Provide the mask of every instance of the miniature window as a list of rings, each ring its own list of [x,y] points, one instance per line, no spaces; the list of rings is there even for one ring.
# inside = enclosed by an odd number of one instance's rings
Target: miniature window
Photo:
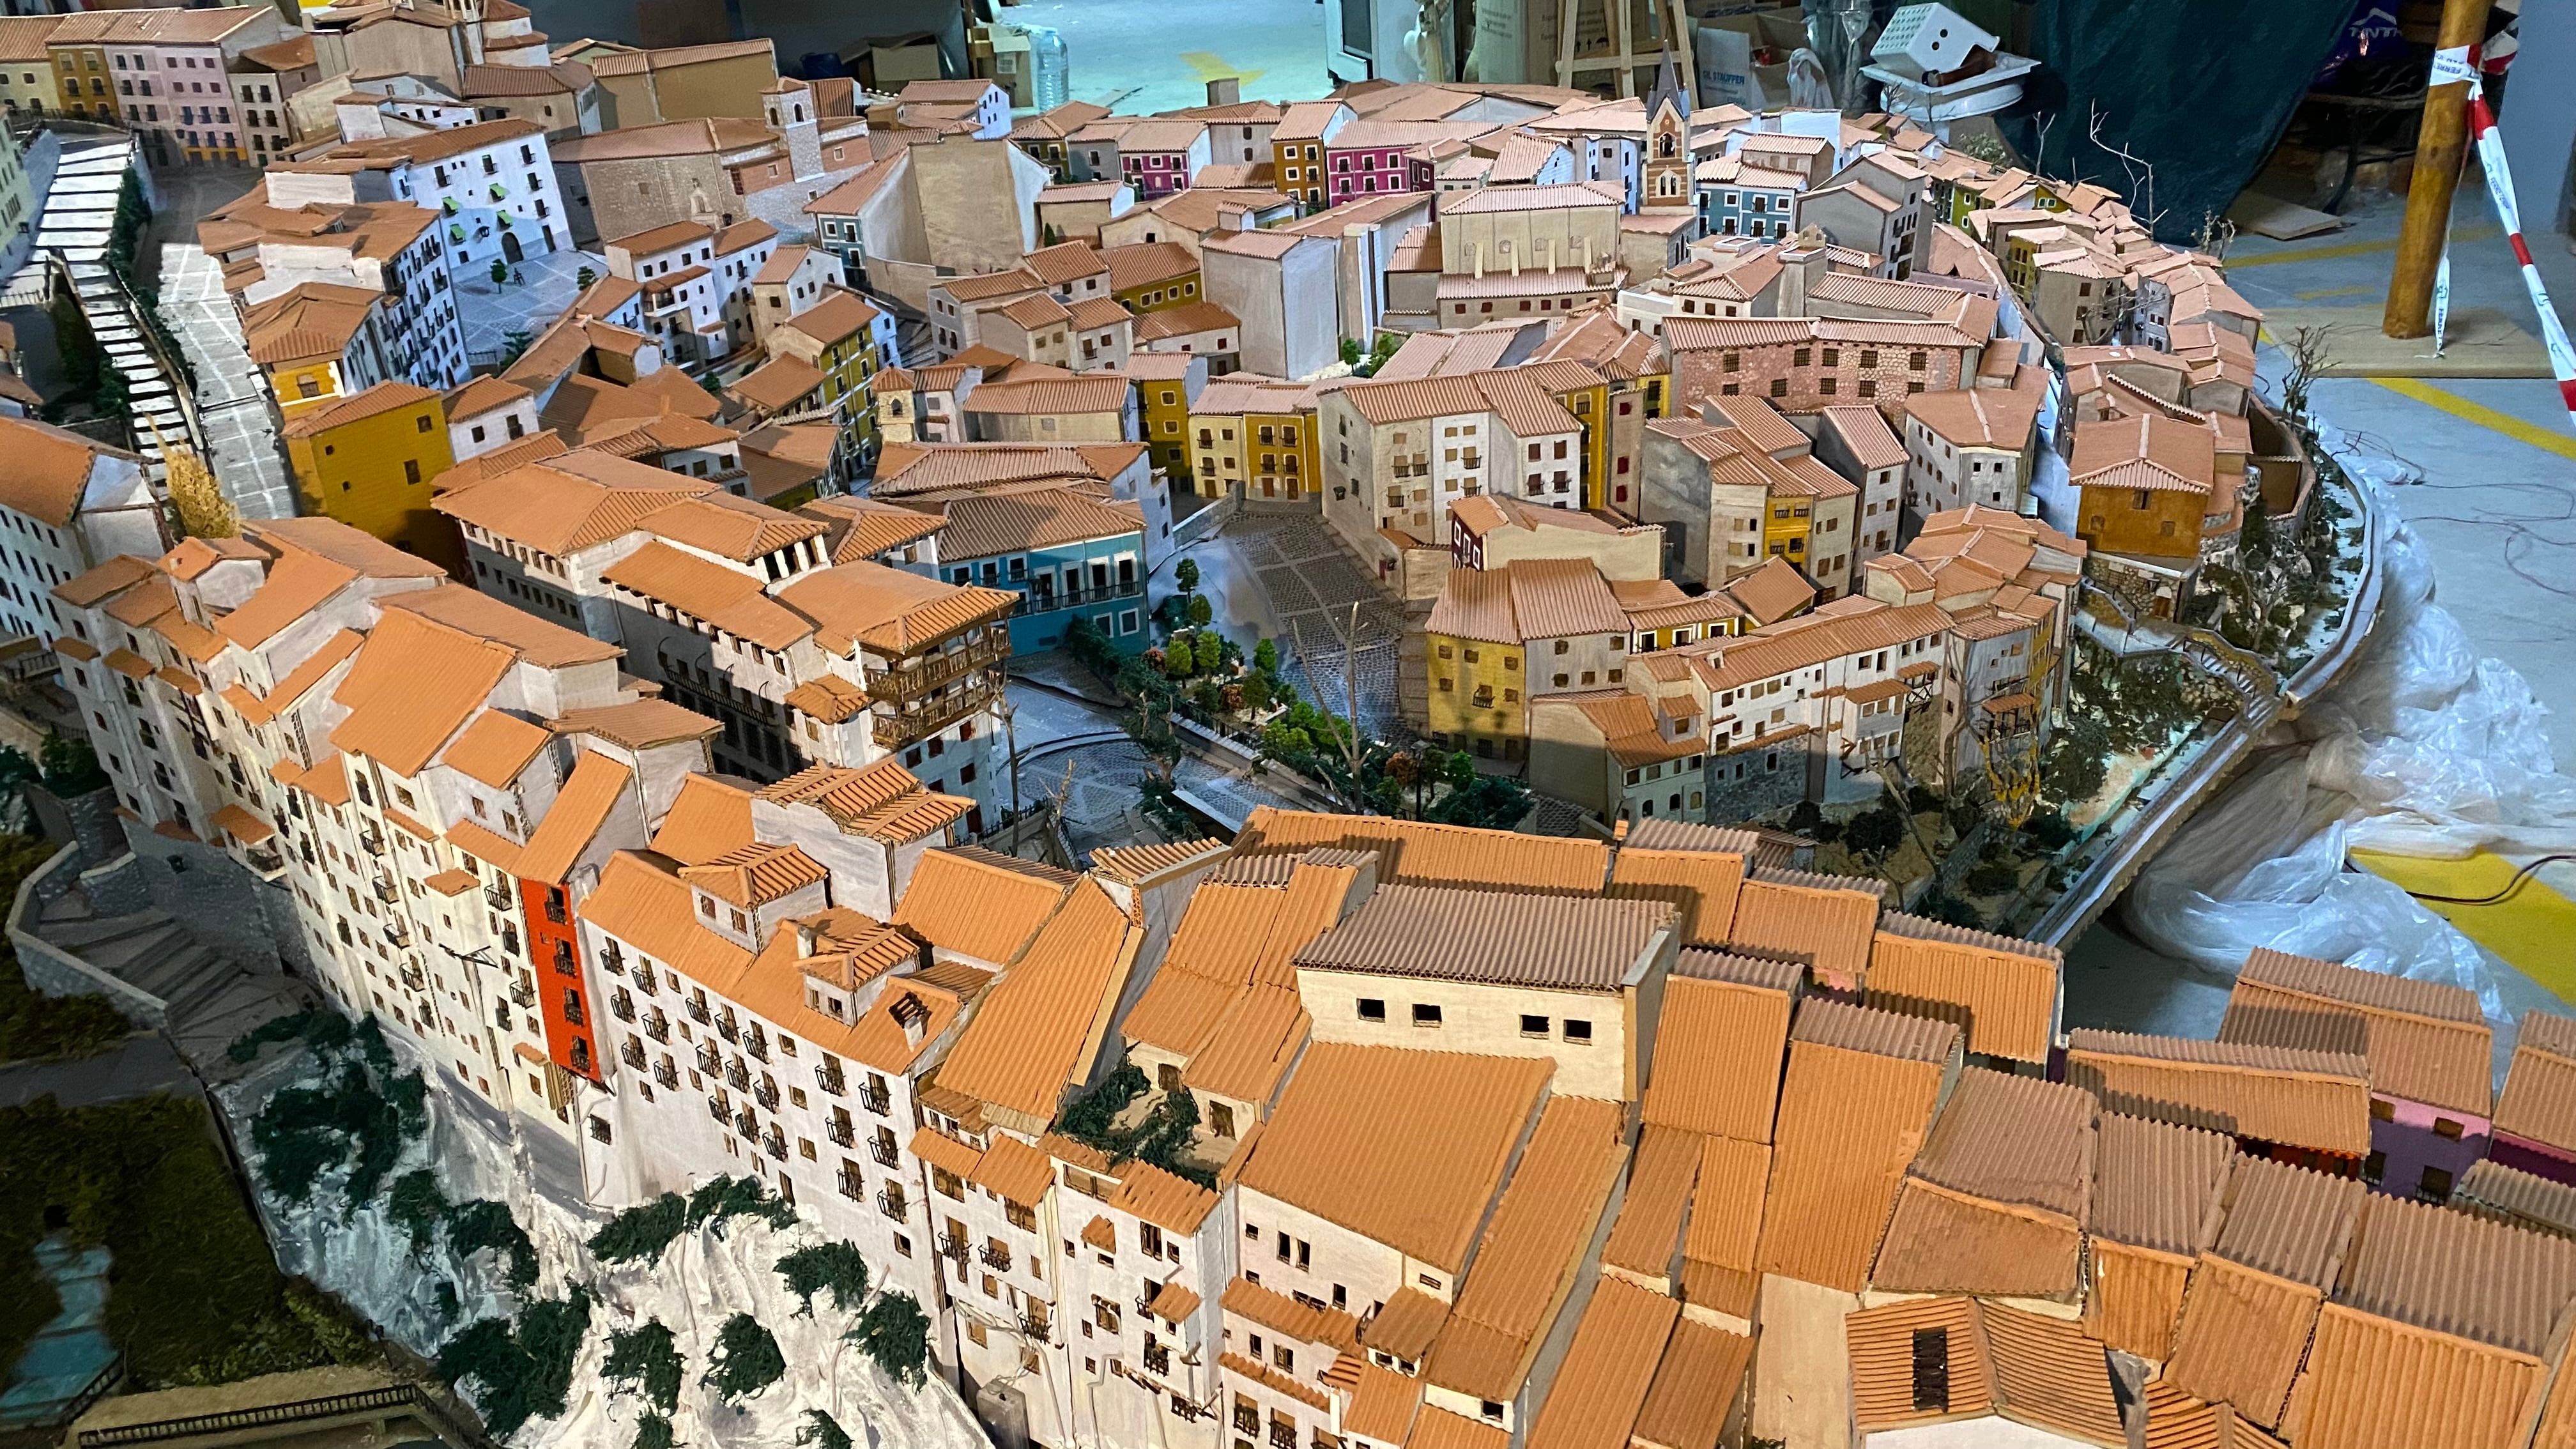
[[[1567,1042],[1577,1044],[1589,1044],[1592,1040],[1592,1025],[1588,1020],[1566,1019],[1563,1024],[1563,1035]]]
[[[1438,1027],[1442,1025],[1442,1009],[1438,1004],[1416,1003],[1411,1006],[1411,1020],[1416,1027]]]
[[[1363,998],[1357,1001],[1357,1012],[1360,1020],[1382,1022],[1386,1019],[1386,1007],[1383,999]]]
[[[1548,1034],[1550,1022],[1548,1016],[1524,1014],[1520,1018],[1520,1031],[1524,1036],[1544,1037]]]

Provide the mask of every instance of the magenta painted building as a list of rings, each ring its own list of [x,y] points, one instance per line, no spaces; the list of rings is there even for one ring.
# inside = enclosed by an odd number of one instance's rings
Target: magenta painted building
[[[1211,143],[1206,123],[1188,119],[1150,118],[1128,127],[1117,140],[1123,178],[1136,190],[1139,200],[1151,200],[1188,188],[1200,170],[1210,163]]]
[[[2576,1185],[2576,1019],[2533,1010],[2523,1018],[2504,1090],[2496,1105],[2489,1156],[2498,1162],[2564,1184]]]

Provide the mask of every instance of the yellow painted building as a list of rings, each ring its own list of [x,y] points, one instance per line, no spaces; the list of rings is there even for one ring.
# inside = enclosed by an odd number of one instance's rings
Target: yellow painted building
[[[1185,480],[1193,476],[1192,417],[1194,402],[1207,388],[1206,359],[1190,354],[1138,352],[1123,361],[1120,368],[1135,381],[1144,441],[1149,445],[1152,466],[1168,479]]]
[[[1191,437],[1190,477],[1197,493],[1218,498],[1239,487],[1247,499],[1298,500],[1320,491],[1320,449],[1313,389],[1301,384],[1239,375],[1213,380],[1201,394],[1185,425]]]
[[[297,489],[301,516],[328,516],[442,566],[466,579],[464,549],[454,521],[431,508],[431,481],[454,464],[441,393],[414,383],[384,382],[328,406],[311,409],[289,420],[282,430]]]
[[[1522,645],[1519,641],[1476,637],[1487,630],[1461,634],[1425,629],[1425,643],[1430,684],[1427,732],[1431,738],[1484,758],[1518,761],[1526,751],[1527,711],[1523,699]]]
[[[1197,256],[1177,242],[1163,241],[1107,248],[1099,254],[1109,267],[1113,298],[1135,313],[1144,313],[1200,301],[1200,271]]]
[[[820,394],[841,428],[841,444],[845,457],[855,462],[874,455],[878,437],[873,381],[882,364],[876,330],[880,312],[855,293],[828,286],[819,302],[774,327],[767,342],[769,354],[797,356],[825,375]]]
[[[61,109],[69,115],[114,119],[117,114],[105,47],[91,44],[67,44],[58,40],[48,47],[53,65]]]

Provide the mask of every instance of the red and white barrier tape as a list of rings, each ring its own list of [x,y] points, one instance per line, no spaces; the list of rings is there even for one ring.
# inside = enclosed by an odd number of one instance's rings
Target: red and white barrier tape
[[[2477,62],[2471,46],[2436,50],[2430,80],[2433,86],[2462,81],[2472,82],[2467,99],[2467,124],[2478,151],[2490,200],[2506,232],[2537,314],[2542,336],[2565,408],[2576,423],[2576,350],[2553,306],[2524,238],[2506,156],[2493,113],[2477,84]]]

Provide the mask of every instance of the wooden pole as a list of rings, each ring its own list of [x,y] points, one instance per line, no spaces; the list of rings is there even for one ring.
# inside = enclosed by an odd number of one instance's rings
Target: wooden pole
[[[2471,82],[2454,82],[2430,88],[2423,109],[2404,219],[2383,321],[2383,333],[2390,338],[2419,338],[2430,334],[2430,311],[2436,272],[2447,234],[2453,198],[2466,149],[2465,104]],[[2452,50],[2482,41],[2490,0],[2445,0],[2436,45]]]

